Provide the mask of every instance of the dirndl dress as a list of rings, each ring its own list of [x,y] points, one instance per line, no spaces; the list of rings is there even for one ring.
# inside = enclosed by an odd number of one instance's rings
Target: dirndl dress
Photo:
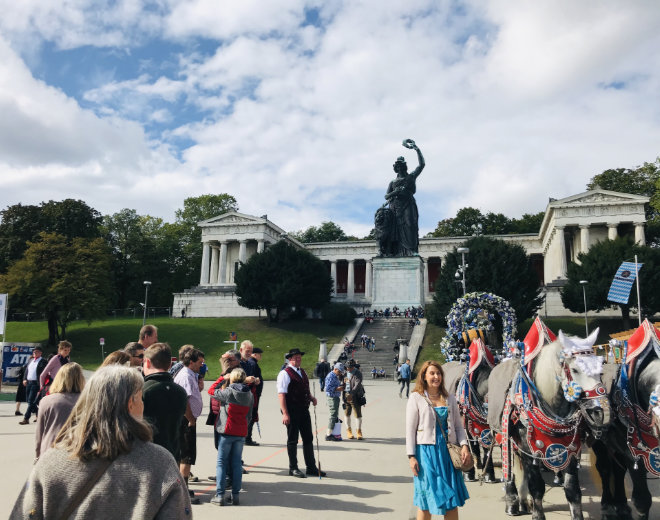
[[[436,427],[436,443],[432,445],[416,445],[416,452],[419,468],[418,476],[414,477],[414,505],[420,509],[429,512],[433,515],[445,515],[447,511],[464,505],[469,496],[461,471],[453,467],[446,443],[440,428]],[[448,410],[446,406],[434,408],[446,432],[447,431],[448,415]]]

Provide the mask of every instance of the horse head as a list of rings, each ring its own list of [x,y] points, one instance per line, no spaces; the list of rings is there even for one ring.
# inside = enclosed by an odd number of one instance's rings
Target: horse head
[[[596,329],[587,339],[565,336],[561,330],[559,334],[559,342],[562,347],[559,353],[559,360],[561,367],[558,377],[566,402],[577,404],[589,428],[597,439],[611,422],[610,406],[605,387],[602,382],[601,377],[603,370],[603,357],[593,355],[593,347],[600,329]]]

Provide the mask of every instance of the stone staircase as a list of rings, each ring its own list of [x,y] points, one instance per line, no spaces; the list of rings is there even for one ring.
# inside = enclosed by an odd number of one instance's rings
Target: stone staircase
[[[355,335],[353,341],[358,349],[353,352],[354,359],[361,365],[361,370],[365,379],[371,377],[371,371],[374,366],[378,369],[385,368],[388,378],[393,376],[395,372],[393,361],[395,354],[394,349],[397,339],[402,339],[408,345],[414,330],[420,327],[410,327],[408,318],[393,317],[391,318],[377,318],[371,323],[364,321]],[[370,352],[365,349],[361,348],[360,338],[362,333],[375,338],[376,351]],[[331,359],[333,362],[336,357]]]

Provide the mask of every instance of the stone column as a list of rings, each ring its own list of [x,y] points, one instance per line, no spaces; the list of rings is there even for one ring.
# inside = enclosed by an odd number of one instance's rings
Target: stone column
[[[319,338],[320,344],[318,361],[327,360],[327,339],[323,338]]]
[[[200,281],[200,285],[209,285],[209,278],[210,244],[207,242],[203,242],[203,253],[202,260]]]
[[[590,246],[589,241],[590,238],[589,225],[580,225],[581,247],[581,252],[586,253],[588,252]]]
[[[258,240],[257,243],[257,253],[262,253],[264,250],[265,241],[263,240]]]
[[[424,304],[429,293],[429,273],[428,258],[422,258],[423,262],[424,269],[423,280],[423,289],[422,293],[423,299],[422,303]]]
[[[644,223],[642,222],[636,222],[635,224],[634,222],[635,230],[635,243],[640,245],[642,246],[646,245],[644,227]]]
[[[239,262],[241,263],[245,263],[247,259],[247,250],[246,246],[247,242],[246,240],[243,240],[239,241]]]
[[[227,257],[228,245],[226,241],[220,243],[219,273],[219,279],[218,281],[219,285],[223,285],[227,283]]]
[[[354,260],[349,260],[348,263],[347,287],[347,299],[351,302],[354,298]]]
[[[558,247],[559,255],[558,262],[559,270],[558,277],[564,279],[566,278],[567,271],[566,248],[564,232],[564,226],[558,226],[555,228],[558,236],[559,244],[559,249]]]
[[[372,300],[372,264],[371,260],[366,260],[365,267],[365,297],[370,303]]]
[[[337,295],[337,281],[336,283],[337,275],[337,264],[336,260],[332,260],[331,263],[331,272],[330,272],[333,283],[332,292],[332,296],[336,297]]]
[[[219,266],[218,262],[219,258],[219,247],[215,245],[211,246],[212,250],[211,259],[211,264],[210,285],[218,285],[218,270]]]
[[[618,225],[616,224],[607,224],[608,230],[608,238],[609,240],[613,240],[617,238],[618,234]]]

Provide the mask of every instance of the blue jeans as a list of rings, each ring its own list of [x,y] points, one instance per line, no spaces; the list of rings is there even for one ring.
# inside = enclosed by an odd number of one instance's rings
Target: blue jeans
[[[27,421],[30,419],[31,414],[37,412],[37,401],[39,393],[40,387],[39,381],[32,381],[28,380],[26,388],[26,400],[28,404],[28,407],[24,416],[24,420]]]
[[[216,492],[217,496],[224,496],[227,472],[227,467],[231,465],[232,475],[232,494],[237,495],[241,489],[242,481],[242,465],[241,460],[245,437],[226,435],[220,435],[218,447],[218,453],[216,473]]]

